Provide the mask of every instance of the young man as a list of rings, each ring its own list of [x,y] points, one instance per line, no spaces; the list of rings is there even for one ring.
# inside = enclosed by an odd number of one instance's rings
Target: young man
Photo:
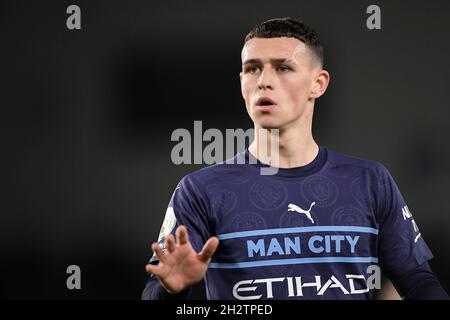
[[[389,171],[379,163],[347,156],[317,145],[312,136],[312,120],[315,100],[325,93],[330,77],[323,68],[323,49],[315,32],[302,22],[289,18],[270,20],[258,25],[247,35],[242,52],[241,90],[249,114],[254,123],[255,137],[249,148],[230,161],[201,169],[184,177],[175,190],[170,202],[158,241],[151,246],[155,254],[145,268],[151,275],[143,294],[144,299],[188,299],[192,286],[204,279],[207,299],[372,299],[378,282],[378,265],[395,284],[397,289],[406,299],[444,299],[448,298],[426,261],[433,258]],[[267,164],[278,169],[275,175],[261,175],[260,169]],[[264,154],[259,151],[268,145],[278,145],[276,154]],[[262,141],[259,134],[260,130],[269,130],[268,140]]]

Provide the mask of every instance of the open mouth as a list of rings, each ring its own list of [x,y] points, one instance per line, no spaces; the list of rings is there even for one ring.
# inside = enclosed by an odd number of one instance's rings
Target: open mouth
[[[267,97],[262,97],[257,100],[256,106],[263,107],[268,107],[276,105],[276,103],[271,99]]]

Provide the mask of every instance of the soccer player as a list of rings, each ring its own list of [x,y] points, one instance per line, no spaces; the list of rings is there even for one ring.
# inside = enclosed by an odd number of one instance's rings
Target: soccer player
[[[312,135],[312,122],[315,100],[324,94],[331,77],[323,68],[324,51],[316,32],[306,24],[292,18],[271,19],[257,26],[246,36],[242,54],[241,89],[248,113],[254,123],[255,138],[248,149],[226,162],[207,167],[187,175],[180,181],[171,198],[158,240],[152,246],[154,254],[146,268],[150,275],[142,299],[188,299],[193,287],[204,279],[207,299],[372,299],[379,285],[380,268],[388,276],[404,299],[449,299],[427,262],[432,256],[403,197],[389,172],[382,164],[338,153],[317,144]],[[272,156],[259,151],[274,143],[278,145],[277,162]],[[273,175],[262,175],[260,169],[269,165],[278,169]],[[263,141],[258,133],[263,129],[269,132],[267,141]]]

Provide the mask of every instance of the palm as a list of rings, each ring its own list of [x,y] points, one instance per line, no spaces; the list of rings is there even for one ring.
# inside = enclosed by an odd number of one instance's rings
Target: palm
[[[156,275],[163,286],[171,293],[178,293],[190,286],[198,282],[203,278],[205,274],[212,256],[218,245],[218,241],[216,237],[210,238],[205,244],[201,252],[197,254],[189,241],[187,231],[184,226],[180,226],[177,230],[177,241],[176,245],[172,235],[166,239],[166,250],[163,254],[157,243],[152,246],[159,261],[158,266],[147,265],[147,271]]]
[[[189,285],[199,282],[203,277],[207,269],[208,264],[200,260],[197,254],[189,243],[178,246],[172,253],[166,253],[166,258],[164,262],[160,261],[160,273],[158,278],[166,280],[162,282],[168,291],[177,292]]]

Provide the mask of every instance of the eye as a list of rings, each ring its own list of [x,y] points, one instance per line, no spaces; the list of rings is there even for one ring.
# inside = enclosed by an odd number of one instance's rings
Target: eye
[[[278,66],[276,69],[278,72],[285,73],[291,70],[288,66],[280,65],[282,66]]]
[[[255,74],[259,71],[259,67],[253,66],[249,66],[244,69],[245,73]]]

